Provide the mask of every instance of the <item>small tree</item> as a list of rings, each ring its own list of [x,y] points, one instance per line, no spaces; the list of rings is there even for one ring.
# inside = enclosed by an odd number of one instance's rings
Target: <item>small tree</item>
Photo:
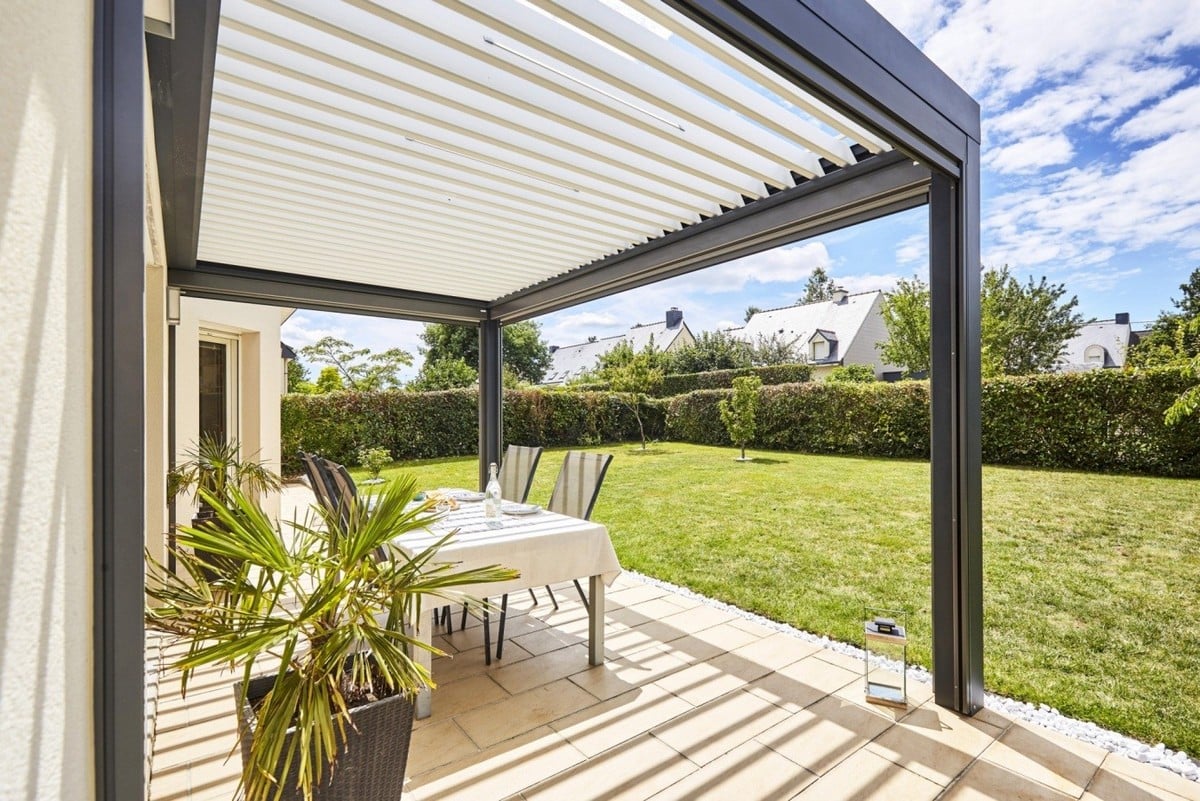
[[[877,345],[885,362],[904,367],[906,375],[912,377],[915,373],[928,375],[930,368],[931,337],[930,320],[930,295],[928,286],[921,278],[914,276],[911,280],[901,279],[894,290],[886,294],[882,304],[881,313],[888,332],[888,340]]]
[[[1200,382],[1183,392],[1165,412],[1165,421],[1167,425],[1177,425],[1200,409]],[[1200,380],[1200,355],[1193,358],[1188,368],[1196,378]]]
[[[300,353],[310,361],[329,365],[322,372],[318,382],[319,388],[328,368],[332,367],[339,379],[339,387],[359,391],[373,391],[400,387],[399,372],[401,368],[412,364],[412,356],[402,349],[394,348],[374,354],[367,348],[355,349],[349,342],[327,335],[315,343],[301,349]]]
[[[300,361],[293,359],[287,360],[287,392],[293,393],[312,394],[315,390],[315,386],[309,380],[308,370]]]
[[[768,337],[760,333],[755,341],[749,344],[749,353],[752,366],[765,366],[781,364],[788,364],[804,362],[805,358],[799,351],[799,337],[788,338],[779,333],[774,333]]]
[[[452,389],[471,386],[479,380],[477,370],[462,359],[449,357],[433,360],[427,358],[416,378],[409,382],[407,389],[416,392],[423,392]]]
[[[733,392],[730,398],[721,400],[718,405],[721,418],[734,444],[740,448],[741,454],[738,461],[748,461],[745,452],[746,444],[754,437],[756,424],[755,420],[759,401],[759,391],[762,385],[761,379],[756,376],[743,376],[733,379]]]
[[[341,377],[336,367],[332,366],[325,366],[321,371],[316,382],[314,391],[319,394],[325,394],[342,391],[344,388]]]
[[[646,451],[647,441],[640,409],[647,395],[657,389],[663,383],[662,354],[656,351],[651,341],[641,352],[635,352],[627,342],[622,342],[601,357],[601,368],[596,372],[599,379],[608,383],[612,391],[616,393],[633,413],[638,426],[642,449]]]
[[[673,352],[665,355],[669,358],[667,373],[674,374],[699,373],[718,370],[735,369],[751,366],[750,347],[744,340],[738,338],[727,332],[702,332],[693,344],[686,345]]]
[[[370,472],[370,478],[366,483],[382,483],[381,472],[391,461],[390,451],[386,447],[376,446],[375,447],[363,448],[358,451],[357,456],[358,462]]]

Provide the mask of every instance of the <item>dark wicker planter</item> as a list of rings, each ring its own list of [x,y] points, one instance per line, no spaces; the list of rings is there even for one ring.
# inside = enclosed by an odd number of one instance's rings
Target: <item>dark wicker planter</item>
[[[315,791],[314,797],[323,801],[398,801],[401,797],[413,724],[413,704],[406,696],[398,695],[350,710],[357,731],[347,726],[347,747],[339,756],[333,774],[326,773],[327,783]],[[274,675],[251,679],[245,705],[241,703],[241,682],[234,685],[235,701],[239,703],[238,713],[241,750],[244,762],[249,759],[250,736],[255,718],[252,706],[273,687]],[[296,789],[297,767],[294,763],[284,782],[283,801],[302,801],[302,794]]]

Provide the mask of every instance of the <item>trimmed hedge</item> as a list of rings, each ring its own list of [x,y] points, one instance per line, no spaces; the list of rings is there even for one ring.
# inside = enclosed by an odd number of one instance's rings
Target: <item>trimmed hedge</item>
[[[393,459],[401,460],[475,454],[478,449],[478,394],[475,388],[420,393],[397,391],[371,392],[342,392],[318,395],[292,394],[283,396],[281,407],[281,444],[284,473],[299,473],[298,451],[317,452],[337,462],[354,463],[359,448],[377,446],[388,448]],[[589,445],[637,438],[637,424],[631,410],[615,394],[594,392],[551,392],[536,390],[506,390],[502,420],[507,443],[550,446]],[[663,403],[652,399],[640,409],[648,436],[659,437],[664,429]]]
[[[983,460],[987,463],[1200,478],[1200,416],[1170,428],[1162,421],[1165,408],[1195,379],[1170,369],[1132,373],[1110,370],[985,380],[981,400]],[[797,384],[763,388],[754,446],[765,449],[891,457],[929,458],[929,382],[905,381],[893,384]],[[731,446],[717,411],[717,401],[729,395],[728,391],[700,391],[668,400],[666,438],[713,445]]]
[[[748,375],[757,375],[765,386],[806,382],[811,379],[812,369],[809,364],[783,364],[694,373],[665,375],[661,386],[654,393],[655,397],[668,398],[699,390],[731,388],[733,380],[738,377]],[[575,385],[565,388],[569,390],[584,391],[607,391],[607,384],[601,383]]]
[[[779,385],[761,388],[754,447],[773,450],[903,457],[927,457],[929,450],[929,413],[928,386],[920,381],[893,384],[808,383]],[[730,441],[717,409],[718,402],[732,393],[725,390],[702,390],[668,400],[666,420],[666,438],[729,447]]]
[[[1195,379],[1177,369],[1130,373],[1112,370],[985,380],[982,395],[982,449],[985,463],[1200,478],[1200,415],[1171,428],[1163,423],[1163,411]],[[298,472],[295,454],[300,450],[316,451],[337,461],[353,461],[358,448],[382,445],[398,460],[473,454],[478,450],[477,391],[473,388],[426,393],[390,392],[284,396],[282,404],[282,443],[285,472]],[[793,383],[762,387],[753,448],[890,457],[929,458],[929,382],[907,381],[893,384]],[[587,445],[638,439],[635,417],[618,396],[603,392],[512,390],[504,392],[505,442],[549,446]],[[732,447],[716,406],[731,390],[701,389],[665,400],[650,399],[641,409],[648,437]]]

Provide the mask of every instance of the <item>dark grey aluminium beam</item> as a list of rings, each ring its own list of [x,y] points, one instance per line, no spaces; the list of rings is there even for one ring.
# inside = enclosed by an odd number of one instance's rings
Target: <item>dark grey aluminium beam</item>
[[[803,239],[927,203],[929,171],[897,152],[879,156],[672,233],[498,300],[489,310],[492,316],[508,323],[540,315]]]
[[[145,44],[149,75],[166,252],[171,266],[191,267],[196,260],[219,19],[220,0],[189,0],[174,3],[174,39],[148,35]]]
[[[970,146],[960,182],[938,174],[932,178],[930,210],[931,368],[932,621],[934,690],[936,703],[971,715],[984,705],[983,644],[980,363],[980,273],[978,149]]]
[[[123,801],[144,796],[144,690],[143,575],[145,464],[143,325],[144,264],[143,243],[143,9],[141,0],[95,0],[93,7],[93,201],[92,216],[93,248],[91,269],[93,364],[92,430],[93,560],[93,702],[95,794],[98,801]]]
[[[479,467],[480,489],[484,489],[488,480],[488,468],[490,463],[500,464],[503,437],[502,426],[503,393],[502,376],[502,342],[500,322],[490,319],[480,323],[479,340]]]
[[[173,268],[169,270],[168,282],[190,297],[239,301],[260,304],[426,321],[476,324],[486,316],[485,303],[475,300],[408,291],[302,275],[200,261],[193,269]]]
[[[837,0],[665,0],[669,4],[904,151],[952,175],[957,172],[963,134],[976,142],[980,141],[979,105],[866,3]]]

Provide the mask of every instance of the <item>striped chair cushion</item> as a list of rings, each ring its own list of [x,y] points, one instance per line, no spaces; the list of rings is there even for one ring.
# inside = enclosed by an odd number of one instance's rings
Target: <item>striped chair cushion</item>
[[[588,453],[577,451],[569,451],[565,458],[547,508],[551,511],[583,519],[589,519],[607,470],[612,458],[611,454]]]
[[[542,452],[542,447],[508,445],[499,472],[502,499],[522,503],[526,501],[531,487],[534,474]]]

